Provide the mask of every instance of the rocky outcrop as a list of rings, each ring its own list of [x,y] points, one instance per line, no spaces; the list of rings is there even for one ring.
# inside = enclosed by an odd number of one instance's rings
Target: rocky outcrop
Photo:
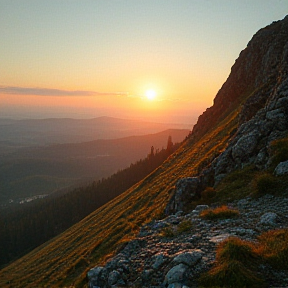
[[[212,163],[210,167],[203,170],[201,175],[208,174],[210,179],[214,179],[212,186],[218,183],[227,174],[236,169],[241,168],[245,165],[254,163],[259,169],[264,169],[269,167],[270,159],[269,148],[271,141],[281,138],[288,135],[288,15],[281,21],[275,22],[256,33],[245,49],[241,52],[239,57],[232,68],[231,73],[227,80],[219,91],[214,101],[214,105],[201,115],[196,125],[194,126],[191,137],[199,137],[209,129],[209,122],[218,120],[226,115],[228,110],[236,107],[241,104],[241,110],[239,114],[239,122],[237,131],[233,134],[225,151],[218,156]],[[205,188],[205,183],[200,176],[200,186]]]
[[[201,205],[186,215],[171,215],[161,220],[155,220],[143,226],[135,239],[129,242],[121,252],[112,258],[102,267],[95,267],[88,272],[89,288],[135,287],[152,288],[171,288],[175,287],[186,288],[199,288],[198,279],[203,272],[212,267],[216,254],[216,245],[232,235],[248,241],[257,241],[257,235],[270,229],[288,228],[288,198],[266,195],[258,199],[248,197],[228,204],[231,208],[238,209],[239,215],[236,219],[210,220],[205,220],[199,217],[199,212],[210,207],[206,205]],[[262,264],[261,268],[268,287],[288,287],[288,271],[281,271],[273,270],[268,264]],[[172,237],[163,236],[161,232],[166,227],[176,230],[183,221],[191,221],[191,226],[187,231],[177,233]]]
[[[226,116],[228,112],[240,105],[243,105],[240,115],[240,125],[254,117],[259,110],[264,107],[268,99],[272,97],[281,83],[287,76],[287,58],[288,20],[288,15],[281,21],[273,22],[272,24],[258,31],[253,37],[246,47],[240,54],[234,65],[232,66],[230,75],[217,94],[214,100],[214,105],[206,110],[199,118],[197,123],[194,127],[192,133],[193,137],[198,137],[205,134],[211,128],[211,123],[215,123]]]
[[[280,162],[275,169],[274,174],[277,176],[281,176],[287,174],[288,174],[288,161],[283,161],[285,162]]]
[[[200,183],[200,179],[197,177],[189,177],[187,178],[183,178],[178,180],[175,187],[173,195],[166,207],[165,212],[166,216],[167,215],[180,211],[186,210],[187,205],[193,200],[195,200],[199,198],[201,189]]]

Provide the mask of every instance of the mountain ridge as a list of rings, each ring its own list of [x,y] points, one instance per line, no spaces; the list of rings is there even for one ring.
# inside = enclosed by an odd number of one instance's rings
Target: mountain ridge
[[[191,135],[173,155],[150,175],[58,237],[0,271],[0,282],[3,287],[20,287],[22,282],[27,287],[39,286],[58,287],[87,287],[86,273],[88,272],[89,287],[163,287],[199,287],[198,281],[199,273],[207,272],[215,258],[215,245],[211,251],[208,232],[215,231],[215,238],[223,234],[234,235],[228,226],[238,222],[238,234],[253,239],[268,228],[285,228],[282,215],[264,213],[270,203],[279,203],[274,207],[280,207],[288,193],[287,188],[288,158],[287,154],[288,106],[288,17],[280,20],[258,31],[236,61],[227,80],[217,94],[213,106],[201,115]],[[239,220],[227,220],[211,223],[199,218],[200,210],[212,204],[216,206],[224,201],[246,208]],[[254,221],[249,222],[248,207],[257,207],[257,199],[255,204],[250,196],[254,193],[263,193],[266,184],[261,184],[261,178],[272,185],[272,193],[281,193],[277,196],[265,196],[259,199],[265,208],[251,217],[256,221],[261,220],[260,226],[254,225]],[[278,277],[279,273],[265,262],[263,268],[274,272],[273,277]],[[183,221],[189,227],[175,236],[173,233],[179,231],[179,226]],[[213,185],[211,198],[206,199],[204,191]],[[283,175],[274,174],[280,164],[285,167]],[[225,276],[220,288],[229,285]],[[275,288],[273,281],[264,285]],[[171,242],[165,233],[173,234]],[[164,210],[168,211],[171,215],[165,217]],[[180,181],[186,183],[183,188]],[[26,264],[26,270],[20,267]],[[207,234],[199,234],[201,230]],[[283,279],[281,285],[286,285]]]

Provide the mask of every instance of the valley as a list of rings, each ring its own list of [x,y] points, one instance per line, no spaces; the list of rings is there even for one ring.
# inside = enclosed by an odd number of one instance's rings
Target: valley
[[[52,130],[55,134],[66,131],[73,131],[74,120],[70,119],[68,127],[65,131],[65,125],[58,128],[57,124],[67,122],[54,119],[47,120],[50,124],[43,127],[41,122],[46,120],[31,120],[27,127],[20,121],[24,128],[19,135],[11,128],[8,133],[15,133],[15,138],[8,148],[2,152],[0,166],[0,207],[4,208],[17,203],[25,203],[29,199],[35,199],[57,192],[71,189],[109,176],[121,169],[125,168],[134,162],[146,157],[150,152],[152,145],[157,151],[166,148],[169,135],[175,143],[180,142],[189,134],[189,129],[169,129],[155,134],[139,135],[148,131],[152,132],[156,129],[161,129],[166,124],[140,123],[107,117],[98,119],[97,126],[93,126],[94,134],[91,130],[93,124],[81,133],[86,133],[86,138],[102,135],[106,139],[99,139],[87,142],[71,143],[61,143],[65,139],[60,137],[57,144],[49,144],[47,130],[56,125],[56,129]],[[30,131],[26,136],[29,140],[33,139],[32,126],[38,131],[42,130],[45,140],[45,146],[38,145],[43,142],[37,142],[38,146],[31,146],[32,142],[23,143],[19,139],[25,134],[25,130]],[[73,138],[83,139],[76,125]],[[132,136],[109,139],[108,138],[127,134]],[[83,125],[89,120],[76,120]],[[94,125],[97,120],[91,121]],[[20,147],[15,145],[28,145]],[[5,138],[5,133],[0,137]]]

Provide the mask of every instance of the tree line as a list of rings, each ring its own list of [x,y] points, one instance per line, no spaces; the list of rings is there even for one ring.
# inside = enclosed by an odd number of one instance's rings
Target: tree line
[[[152,146],[150,152],[145,159],[142,159],[121,170],[107,178],[96,181],[84,187],[80,187],[64,194],[49,196],[43,199],[15,207],[8,211],[0,214],[0,267],[20,257],[52,238],[61,233],[84,218],[98,208],[119,195],[148,175],[159,166],[178,148],[179,144],[173,144],[171,137],[169,137],[166,149],[156,149]]]

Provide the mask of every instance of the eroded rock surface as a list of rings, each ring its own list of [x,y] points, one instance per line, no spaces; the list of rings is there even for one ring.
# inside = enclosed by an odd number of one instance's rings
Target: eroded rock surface
[[[151,222],[143,226],[136,239],[128,243],[124,249],[107,262],[105,266],[91,269],[88,274],[90,288],[131,287],[156,288],[173,287],[200,288],[197,281],[200,274],[212,267],[215,258],[217,245],[222,241],[231,236],[236,236],[249,241],[256,241],[258,235],[270,229],[288,228],[288,198],[266,195],[258,199],[246,198],[229,203],[229,207],[238,209],[240,213],[238,218],[213,221],[200,219],[199,213],[190,213],[180,216],[172,215],[161,220]],[[267,283],[272,287],[288,287],[288,271],[275,271],[269,266],[262,268],[267,270]],[[176,231],[181,222],[191,220],[192,226],[188,231],[177,233],[172,237],[163,237],[163,227],[172,227]],[[160,227],[157,223],[161,223]]]

